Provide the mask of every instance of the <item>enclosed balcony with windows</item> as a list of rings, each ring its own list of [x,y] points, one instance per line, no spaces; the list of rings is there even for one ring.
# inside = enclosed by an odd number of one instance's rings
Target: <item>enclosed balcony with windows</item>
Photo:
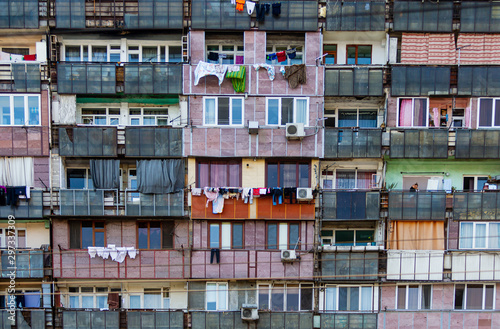
[[[393,30],[395,31],[430,32],[451,32],[452,28],[454,9],[452,1],[443,1],[438,3],[428,2],[399,1],[390,2],[393,10]]]
[[[331,31],[381,31],[385,30],[385,2],[378,0],[372,0],[366,2],[346,1],[340,2],[328,7],[327,11],[326,30]]]
[[[0,16],[0,29],[38,29],[40,17],[43,17],[40,19],[46,19],[46,14],[39,12],[39,8],[47,9],[49,3],[37,0],[11,0],[5,2],[3,10]]]

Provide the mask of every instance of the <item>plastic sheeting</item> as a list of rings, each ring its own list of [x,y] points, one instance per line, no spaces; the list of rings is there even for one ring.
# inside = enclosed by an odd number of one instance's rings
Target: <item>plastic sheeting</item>
[[[90,168],[93,184],[96,189],[118,189],[120,186],[120,175],[119,171],[120,161],[116,160],[92,159],[90,162]]]
[[[168,160],[141,160],[137,161],[137,190],[142,193],[149,194],[162,194],[176,192],[182,190],[184,187],[184,164],[182,160],[178,159],[170,159]]]

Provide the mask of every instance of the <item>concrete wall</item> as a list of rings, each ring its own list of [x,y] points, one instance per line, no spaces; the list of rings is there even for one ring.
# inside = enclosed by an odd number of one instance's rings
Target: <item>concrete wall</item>
[[[26,230],[26,248],[31,248],[35,249],[40,248],[43,244],[50,245],[50,229],[45,227],[45,221],[35,222],[19,222],[19,221],[15,223],[16,230],[22,229]],[[5,222],[5,223],[0,224],[0,228],[6,229],[9,223]]]

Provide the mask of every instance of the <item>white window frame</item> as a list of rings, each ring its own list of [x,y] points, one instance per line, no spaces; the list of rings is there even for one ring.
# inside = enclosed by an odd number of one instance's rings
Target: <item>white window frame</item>
[[[490,232],[490,224],[496,224],[500,225],[500,222],[480,222],[464,221],[460,222],[459,235],[459,249],[472,250],[472,249],[477,250],[489,250],[487,249],[495,250],[499,248],[489,248]],[[463,244],[464,239],[469,239],[462,236],[463,228],[462,230],[462,226],[467,224],[473,224],[472,243],[472,247],[468,248],[464,247]],[[477,225],[485,225],[485,235],[484,239],[485,243],[485,247],[480,247],[476,246],[477,242]]]
[[[286,65],[299,64],[304,64],[304,45],[302,44],[297,45],[289,44],[275,44],[271,46],[266,46],[266,64],[273,65]],[[272,60],[270,64],[268,60],[267,59],[267,55],[279,52],[282,51],[281,48],[286,48],[286,50],[290,50],[294,48],[296,48],[296,56],[300,56],[301,60],[300,63],[296,60],[297,57],[293,59],[288,58],[288,54],[287,57],[287,63],[285,64],[280,64],[277,59]],[[268,51],[267,47],[272,47],[272,51]],[[281,49],[277,52],[276,48],[280,48]]]
[[[228,310],[228,306],[229,302],[228,300],[229,296],[228,291],[229,293],[229,286],[228,282],[208,282],[206,283],[205,304],[205,309],[208,311],[223,311]],[[208,290],[209,285],[215,285],[216,305],[216,309],[214,310],[209,310],[208,307]],[[222,302],[219,301],[219,293],[223,292],[222,293],[226,292],[225,293],[225,304],[221,306]]]
[[[131,309],[146,309],[144,297],[146,293],[143,288],[143,292],[133,292],[129,293],[127,300],[128,300],[128,308]],[[161,309],[171,309],[170,304],[171,300],[170,289],[169,287],[162,287],[160,288],[144,288],[147,289],[152,289],[157,290],[160,292],[161,300]],[[139,297],[140,299],[140,307],[136,308],[136,307],[132,308],[131,304],[131,298],[134,297]],[[166,300],[168,300],[168,304],[167,306]]]
[[[478,179],[480,178],[484,178],[488,179],[488,175],[463,175],[462,179],[462,183],[465,178],[473,178],[474,180],[474,190],[477,191],[482,190],[482,188],[479,188],[478,185]]]
[[[121,122],[120,118],[121,116],[120,112],[120,108],[110,107],[82,107],[80,110],[81,116],[81,120],[82,124],[94,126],[119,126]],[[105,110],[105,114],[82,114],[86,110],[90,111],[101,110]],[[106,120],[106,124],[102,125],[96,123],[96,117],[102,117],[104,116]],[[118,110],[118,114],[110,114],[110,110]],[[118,120],[118,124],[111,124],[111,120]],[[92,121],[89,123],[85,123],[85,119]]]
[[[78,297],[78,306],[74,308],[84,308],[82,302],[83,304],[83,297],[93,297],[93,308],[98,308],[99,306],[97,302],[97,297],[106,297],[106,301],[105,305],[109,305],[107,303],[108,294],[112,291],[109,287],[100,286],[100,287],[93,286],[93,287],[80,286],[76,287],[69,287],[72,288],[79,288],[77,293],[70,292],[68,287],[67,299],[68,305],[67,303],[67,308],[71,308],[71,301],[72,297]],[[82,288],[92,288],[92,292],[82,292]],[[102,288],[108,289],[106,292],[99,292],[96,290]]]
[[[496,285],[495,281],[490,283],[467,283],[455,284],[454,291],[453,304],[455,308],[456,302],[456,290],[458,285],[464,285],[463,305],[463,309],[458,309],[454,308],[454,310],[467,310],[467,301],[468,295],[467,297],[468,291],[467,286],[471,284],[472,285],[482,285],[483,287],[482,298],[482,305],[481,309],[470,309],[473,310],[477,311],[486,310],[491,310],[485,308],[486,300],[486,286],[493,286],[493,296],[492,307],[491,311],[496,309]]]
[[[144,123],[144,118],[146,117],[150,117],[154,118],[155,122],[154,126],[159,126],[158,121],[161,120],[169,120],[168,107],[154,108],[156,107],[132,107],[128,109],[128,112],[129,120],[128,124],[135,127],[142,126],[151,126]],[[157,109],[166,110],[166,115],[165,113],[155,114],[145,114],[144,115],[145,111],[149,111],[151,109]],[[138,119],[140,123],[138,125],[132,124],[132,120],[135,120]],[[140,110],[141,114],[131,114],[131,111],[135,111],[133,110],[137,111]],[[171,126],[171,123],[169,122],[168,126]]]
[[[309,103],[309,97],[266,97],[266,115],[265,117],[267,126],[283,127],[286,125],[281,125],[282,117],[282,98],[293,98],[293,121],[289,123],[297,123],[297,100],[306,100],[306,122],[304,123],[304,127],[309,127],[309,110],[310,112]],[[278,124],[269,124],[269,100],[278,100]]]
[[[309,311],[313,309],[314,301],[314,294],[311,295],[313,299],[311,304],[311,308],[307,310],[302,310],[301,307],[302,295],[302,291],[303,285],[309,285],[314,290],[314,283],[289,283],[280,282],[279,285],[283,285],[283,310],[280,311],[288,312],[287,298],[288,290],[292,285],[296,286],[298,285],[299,292],[298,303],[298,311]],[[272,310],[272,292],[275,284],[263,283],[257,283],[257,305],[260,305],[260,301],[259,298],[261,290],[266,291],[268,295],[268,299],[267,303],[269,308],[263,310]]]
[[[477,112],[477,128],[480,129],[492,129],[499,128],[500,126],[496,126],[495,123],[495,114],[497,110],[496,108],[496,102],[500,100],[500,98],[488,97],[483,97],[478,99]],[[480,116],[481,110],[480,112],[481,101],[485,99],[492,99],[492,125],[490,126],[481,126],[479,125],[480,121]],[[498,109],[499,112],[500,110],[500,109]]]
[[[11,124],[5,124],[1,123],[3,120],[3,116],[2,109],[0,109],[0,126],[41,126],[41,111],[42,113],[41,104],[41,99],[40,94],[0,94],[0,97],[9,97],[10,119]],[[24,124],[20,125],[15,123],[14,110],[14,97],[24,97]],[[28,102],[29,97],[38,97],[38,124],[35,125],[29,124],[30,114],[30,110]]]
[[[244,114],[245,106],[245,102],[243,97],[203,97],[203,126],[213,126],[226,127],[230,126],[243,127],[245,119]],[[228,117],[229,123],[226,125],[222,124],[218,124],[219,117],[218,116],[218,111],[219,99],[222,98],[229,98],[229,119]],[[242,113],[241,114],[241,123],[237,124],[233,123],[233,100],[241,100],[242,107],[241,108]],[[207,123],[206,113],[207,109],[206,102],[209,100],[215,100],[215,118],[214,123]]]
[[[427,97],[400,97],[398,98],[397,99],[397,110],[396,125],[397,127],[406,128],[424,128],[429,127],[430,107],[429,109],[430,103],[429,98]],[[400,104],[402,99],[411,99],[412,101],[412,122],[411,126],[400,126],[399,124]],[[426,99],[427,114],[426,117],[426,125],[424,126],[415,126],[414,123],[414,104],[416,99]]]
[[[210,63],[212,63],[213,62],[209,61],[208,56],[210,52],[217,52],[220,56],[220,54],[233,55],[233,62],[231,63],[224,63],[224,59],[226,59],[219,56],[218,63],[219,64],[235,64],[236,58],[236,56],[243,56],[244,58],[244,46],[243,44],[224,44],[215,42],[213,43],[205,41],[207,44],[205,48],[205,60]],[[209,50],[208,47],[211,46],[218,46],[218,50]],[[223,50],[223,47],[228,47],[232,45],[233,49],[234,50]],[[243,49],[238,49],[239,47],[243,48]]]
[[[337,108],[335,111],[335,116],[331,115],[327,116],[330,117],[335,117],[335,126],[339,128],[351,128],[349,127],[339,127],[339,122],[340,112],[343,111],[356,111],[357,113],[357,125],[352,127],[359,127],[359,118],[360,112],[367,111],[375,111],[376,113],[376,127],[368,128],[361,128],[364,129],[375,129],[379,126],[378,119],[378,108],[370,108],[356,107],[354,108],[344,107],[342,108]]]
[[[324,228],[321,230],[332,230],[333,232],[333,236],[321,236],[322,240],[322,242],[324,238],[329,239],[331,239],[332,243],[331,244],[332,246],[336,246],[335,236],[337,231],[353,231],[354,233],[354,246],[366,246],[366,243],[365,245],[361,245],[356,243],[356,231],[373,231],[373,239],[372,244],[376,246],[375,236],[376,238],[376,232],[375,228],[368,228],[344,229],[334,229]]]
[[[14,230],[15,234],[15,247],[21,249],[29,249],[28,244],[28,232],[26,228],[17,228]],[[0,248],[6,248],[9,246],[8,242],[10,237],[14,236],[12,235],[7,233],[12,230],[10,230],[9,231],[7,227],[0,227]],[[20,231],[24,231],[25,242],[25,246],[20,248],[19,243],[19,239],[18,241],[19,233]]]
[[[431,284],[409,284],[405,285],[396,285],[395,309],[402,310],[431,310],[432,308],[433,285]],[[417,301],[417,305],[418,305],[417,309],[413,309],[409,308],[409,290],[410,286],[417,286],[418,288]],[[424,292],[423,287],[425,286],[429,286],[430,288],[430,304],[428,309],[426,308],[422,308],[423,294]],[[405,287],[405,307],[403,308],[398,308],[399,300],[398,301],[399,296],[398,291],[400,287]]]
[[[323,188],[327,188],[325,186],[325,182],[329,182],[326,184],[331,184],[331,189],[337,189],[337,180],[336,173],[337,175],[337,170],[344,171],[354,171],[355,173],[355,185],[354,189],[359,189],[358,186],[358,171],[363,172],[373,172],[372,177],[371,185],[376,188],[379,184],[375,183],[378,182],[380,178],[377,170],[375,169],[353,168],[355,169],[343,168],[335,168],[333,171],[333,176],[331,177],[327,174],[328,175],[323,175],[324,168],[321,172],[321,181]],[[373,182],[374,179],[376,182]]]
[[[329,312],[333,311],[348,312],[371,312],[376,310],[375,304],[374,300],[376,300],[375,287],[374,285],[325,285],[323,296],[323,310]],[[358,288],[359,290],[358,310],[339,310],[339,288]],[[361,304],[362,292],[362,288],[369,287],[371,288],[370,297],[370,309],[360,309]],[[335,287],[335,304],[334,302],[335,308],[333,309],[327,309],[327,289]],[[348,305],[351,303],[347,303]]]

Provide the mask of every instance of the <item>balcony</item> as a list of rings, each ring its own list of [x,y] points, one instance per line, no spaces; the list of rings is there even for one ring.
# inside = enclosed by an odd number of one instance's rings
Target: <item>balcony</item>
[[[184,193],[183,191],[167,194],[143,194],[136,191],[125,191],[125,216],[169,216],[184,217]]]
[[[17,206],[0,206],[0,219],[7,219],[11,215],[18,219],[27,218],[36,218],[40,219],[43,218],[43,192],[38,190],[30,190],[30,199],[20,199]]]
[[[452,280],[463,281],[465,280],[470,281],[496,281],[500,280],[500,253],[496,252],[487,252],[475,251],[469,250],[471,251],[459,252],[452,252],[451,257],[451,266]]]
[[[116,63],[105,64],[99,63],[79,63],[61,62],[57,64],[57,90],[59,94],[116,94]],[[61,1],[67,2],[66,0]]]
[[[459,129],[456,131],[455,158],[460,159],[500,159],[500,130],[477,130]]]
[[[380,0],[373,0],[366,2],[358,2],[352,0],[348,1],[338,2],[327,7],[326,28],[327,31],[385,31],[385,2]]]
[[[455,192],[453,195],[453,220],[500,220],[500,194],[494,190],[483,193],[482,191],[470,192]]]
[[[387,250],[387,280],[409,280],[428,281],[430,280],[443,281],[444,251],[424,250]]]
[[[41,80],[46,78],[45,66],[43,66],[44,72],[43,77],[41,72],[42,66],[38,63],[32,63],[33,64],[23,63],[16,63],[0,64],[0,82],[7,82],[6,84],[2,83],[1,91],[6,92],[38,93],[41,91]]]
[[[380,129],[346,128],[325,128],[325,149],[324,156],[327,158],[381,158],[382,131]]]
[[[499,80],[500,72],[500,67],[492,66],[464,66],[462,65],[458,67],[458,80],[457,84],[458,95],[471,96],[496,96],[500,95],[500,84]]]
[[[390,158],[417,158],[421,159],[434,158],[448,158],[448,130],[434,129],[392,129],[390,133]]]
[[[298,0],[282,1],[272,0],[268,2],[271,6],[275,3],[281,3],[281,13],[279,17],[275,17],[269,14],[264,21],[258,23],[259,30],[272,31],[316,31],[318,28],[318,2],[313,0]]]
[[[29,329],[33,328],[40,329],[46,329],[46,310],[42,309],[23,309],[21,310],[16,310],[15,321],[16,327],[14,328],[21,329]],[[8,310],[0,310],[0,328],[4,329],[9,329],[14,326],[12,326],[12,322],[9,318],[11,315]],[[47,309],[47,314],[51,313],[50,309]]]
[[[438,67],[416,66],[393,66],[391,76],[391,96],[426,96],[449,95],[450,91],[450,77],[451,71],[450,67]]]
[[[68,128],[58,128],[59,138],[59,156],[78,157],[117,157],[117,129],[114,127],[70,127]]]
[[[296,280],[299,279],[313,279],[313,254],[306,251],[297,250],[297,254],[301,258],[294,262],[281,262],[281,250],[220,250],[220,263],[217,264],[214,257],[214,261],[211,265],[211,250],[192,250],[191,273],[192,278],[227,279],[240,278],[257,279],[288,278]]]
[[[55,252],[53,256],[54,272],[54,277],[58,278],[73,279],[176,279],[189,278],[189,254],[181,250],[140,250],[135,259],[131,259],[128,255],[121,264],[110,259],[104,259],[100,257],[90,258],[87,249],[77,250],[72,249],[59,252]]]
[[[391,191],[389,194],[389,219],[394,220],[445,220],[446,204],[446,192],[407,192]]]
[[[174,128],[137,127],[127,127],[125,131],[125,142],[126,144],[125,155],[133,157],[182,157],[182,138],[183,130]]]
[[[39,29],[39,0],[20,0],[12,1],[8,1],[2,2],[3,6],[0,16],[0,29]],[[40,6],[47,7],[47,2],[40,1]]]
[[[335,253],[322,253],[321,258],[321,279],[324,281],[349,280],[378,280],[378,270],[379,252],[337,252]]]
[[[64,190],[65,189],[59,191],[60,216],[94,216],[115,215],[119,215],[118,201],[117,203],[118,190],[108,190],[100,189],[92,190],[72,189]]]
[[[453,12],[453,2],[440,2],[436,3],[428,2],[417,2],[401,1],[394,1],[394,16],[393,20],[394,24],[393,31],[412,32],[452,32]]]
[[[192,8],[191,25],[192,29],[209,30],[250,30],[250,16],[245,11],[241,12],[235,10],[234,6],[230,2],[219,0],[192,0]]]
[[[323,220],[378,220],[380,217],[380,192],[376,191],[357,191],[323,190],[322,195],[322,206],[323,212],[322,214]]]
[[[181,64],[163,63],[156,63],[152,64],[146,63],[137,64],[129,63],[124,64],[124,94],[182,94],[183,69]]]
[[[120,312],[118,311],[85,310],[81,310],[64,310],[62,313],[62,328],[67,329],[78,329],[82,328],[91,329],[103,328],[110,329],[120,329]]]
[[[383,85],[383,69],[381,68],[355,67],[357,68],[327,68],[325,74],[325,96],[384,96]]]
[[[15,268],[16,278],[20,279],[35,278],[44,278],[44,251],[40,250],[15,250],[15,263],[13,263],[12,255],[9,254],[9,250],[1,250],[1,256],[2,278],[9,278],[11,271]]]
[[[461,2],[460,22],[461,20],[460,28],[460,32],[471,32],[475,33],[490,32],[500,32],[500,21],[495,13],[500,9],[500,4],[493,2],[463,1]]]

